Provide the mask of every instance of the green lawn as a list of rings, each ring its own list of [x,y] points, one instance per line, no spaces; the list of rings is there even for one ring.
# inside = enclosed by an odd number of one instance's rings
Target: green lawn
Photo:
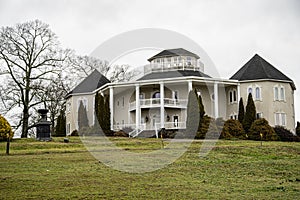
[[[170,165],[157,171],[140,174],[127,173],[114,170],[97,161],[85,148],[78,137],[71,137],[68,144],[62,142],[64,138],[56,138],[50,142],[40,142],[30,139],[15,140],[11,144],[11,155],[5,156],[5,142],[0,143],[0,199],[294,199],[298,199],[300,195],[300,143],[266,142],[260,148],[260,142],[250,141],[231,141],[219,140],[215,148],[204,158],[199,158],[200,141],[194,142],[183,156]],[[114,143],[128,151],[142,152],[161,148],[161,141],[157,139],[144,139],[110,138]]]

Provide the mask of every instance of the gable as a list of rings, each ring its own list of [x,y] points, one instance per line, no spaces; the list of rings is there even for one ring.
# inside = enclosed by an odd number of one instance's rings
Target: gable
[[[95,70],[88,76],[79,84],[70,92],[69,92],[67,96],[71,95],[72,94],[84,93],[88,93],[93,91],[110,82],[108,79],[97,70]]]

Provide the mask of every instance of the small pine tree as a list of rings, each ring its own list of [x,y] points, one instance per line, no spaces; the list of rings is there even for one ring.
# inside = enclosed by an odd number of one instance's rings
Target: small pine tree
[[[244,99],[240,98],[239,103],[239,110],[238,117],[238,121],[242,124],[244,119],[245,113],[244,107],[243,100]]]
[[[192,91],[190,91],[188,96],[187,113],[186,126],[185,137],[193,139],[195,137],[199,124],[200,117],[199,112],[199,107],[198,100],[196,94]]]
[[[110,133],[110,115],[109,100],[109,96],[106,96],[104,99],[103,120],[103,131],[107,134],[109,135]]]
[[[298,121],[297,121],[296,134],[296,135],[300,136],[300,122]]]
[[[95,120],[95,122],[94,126],[98,126],[99,124],[98,114],[99,112],[99,95],[101,95],[97,92],[95,96],[94,103],[94,112],[95,118],[98,120]]]
[[[99,97],[98,110],[98,117],[97,115],[99,123],[99,124],[102,129],[104,128],[104,98],[100,93]]]
[[[79,130],[80,130],[85,127],[89,127],[89,124],[87,114],[86,108],[84,106],[82,101],[80,101],[80,103],[78,111],[78,124]]]
[[[99,125],[102,129],[103,127],[104,111],[104,99],[102,95],[98,93],[96,93],[95,98],[95,114],[97,121],[96,121],[94,126],[97,127],[99,127]]]
[[[213,119],[206,115],[202,118],[202,119],[199,124],[198,130],[195,138],[198,139],[204,139],[207,132],[208,132],[211,122]]]
[[[56,125],[55,130],[55,135],[56,137],[60,137],[61,135],[61,137],[66,135],[66,117],[64,111],[61,111],[59,116],[58,116]]]
[[[256,108],[253,100],[252,95],[250,92],[248,96],[248,100],[247,102],[245,115],[243,121],[243,127],[246,133],[248,133],[249,130],[252,124],[256,119]]]
[[[196,88],[194,91],[197,98],[199,108],[200,118],[200,120],[201,122],[201,118],[202,120],[205,114],[205,111],[201,95],[198,95]]]

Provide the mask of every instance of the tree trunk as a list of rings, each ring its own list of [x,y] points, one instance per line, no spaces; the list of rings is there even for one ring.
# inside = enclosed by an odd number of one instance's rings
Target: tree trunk
[[[23,104],[24,105],[23,114],[23,120],[22,133],[21,138],[27,138],[28,136],[29,120],[29,101],[30,83],[29,76],[30,78],[30,73],[27,73],[26,76],[26,81],[25,96]]]
[[[28,110],[29,109],[25,108],[23,110],[23,118],[22,129],[22,133],[21,138],[27,138],[28,134],[28,126],[29,120],[28,122],[29,116]]]

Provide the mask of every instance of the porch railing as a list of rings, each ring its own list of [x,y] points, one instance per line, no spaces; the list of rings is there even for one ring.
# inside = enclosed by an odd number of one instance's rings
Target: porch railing
[[[164,106],[167,107],[182,108],[186,108],[187,106],[187,99],[180,99],[164,98]],[[160,98],[152,98],[150,99],[140,99],[139,102],[141,108],[146,108],[157,107],[161,105],[161,101]],[[131,111],[136,109],[136,101],[134,101],[129,104],[129,108]]]

